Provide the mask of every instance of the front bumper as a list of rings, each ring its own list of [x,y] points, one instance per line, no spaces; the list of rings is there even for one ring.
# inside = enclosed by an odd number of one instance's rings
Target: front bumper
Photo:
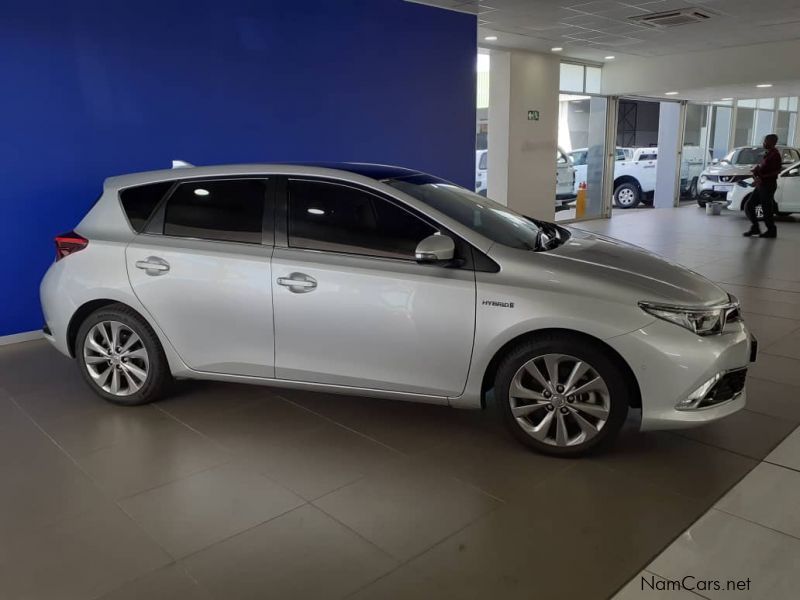
[[[671,323],[659,320],[644,328],[606,341],[627,361],[638,381],[642,399],[641,430],[677,429],[695,426],[714,421],[734,413],[745,406],[746,396],[744,391],[729,400],[698,409],[680,410],[677,405],[717,374],[746,368],[750,363],[752,338],[742,321],[729,323],[722,334],[702,337]]]
[[[709,181],[702,182],[698,179],[698,195],[703,198],[710,199],[726,199],[735,186],[735,183],[724,183]]]

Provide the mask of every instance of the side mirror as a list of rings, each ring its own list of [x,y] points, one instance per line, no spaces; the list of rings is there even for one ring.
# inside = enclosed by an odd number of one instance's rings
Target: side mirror
[[[418,263],[427,264],[446,262],[453,260],[455,252],[455,243],[451,237],[444,235],[436,234],[427,237],[418,243],[415,252],[415,258]]]

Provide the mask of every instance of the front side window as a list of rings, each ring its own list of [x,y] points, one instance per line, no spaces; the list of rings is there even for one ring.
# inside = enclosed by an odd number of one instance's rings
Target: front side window
[[[224,180],[189,181],[181,183],[167,202],[164,220],[164,235],[195,238],[210,240],[258,244],[262,243],[262,225],[267,183],[264,179],[232,179]]]
[[[340,184],[308,180],[288,180],[288,241],[290,247],[372,256],[414,260],[417,244],[424,238],[437,233],[436,229],[403,208],[366,191]]]

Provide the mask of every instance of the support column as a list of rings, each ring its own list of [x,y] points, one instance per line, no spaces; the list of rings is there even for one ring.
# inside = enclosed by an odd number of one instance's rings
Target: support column
[[[555,56],[517,51],[494,51],[491,56],[489,127],[488,196],[527,216],[553,221],[555,212],[557,135],[558,131],[559,59]]]
[[[679,188],[680,168],[682,156],[682,146],[681,142],[683,131],[682,117],[683,113],[681,104],[676,102],[661,102],[659,114],[658,156],[654,202],[655,208],[671,208],[677,205],[679,198]]]

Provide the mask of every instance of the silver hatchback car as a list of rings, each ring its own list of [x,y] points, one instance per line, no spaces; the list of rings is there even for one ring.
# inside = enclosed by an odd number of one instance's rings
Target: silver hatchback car
[[[737,300],[703,277],[644,250],[602,236],[531,219],[437,177],[408,169],[364,164],[254,165],[183,168],[107,178],[101,198],[74,230],[56,238],[57,258],[40,284],[46,337],[59,351],[74,358],[90,387],[111,402],[131,406],[157,400],[172,378],[220,380],[434,403],[462,408],[481,408],[492,396],[511,432],[525,444],[547,454],[572,456],[603,446],[615,438],[630,409],[641,409],[641,429],[681,428],[719,419],[744,407],[746,370],[757,349],[742,319]]]

